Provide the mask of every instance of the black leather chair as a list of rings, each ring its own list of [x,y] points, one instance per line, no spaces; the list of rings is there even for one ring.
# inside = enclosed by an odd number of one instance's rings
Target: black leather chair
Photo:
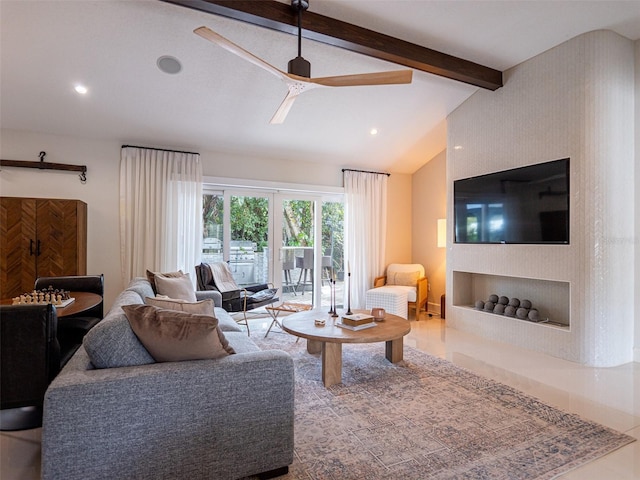
[[[104,301],[102,300],[98,305],[84,312],[63,317],[58,320],[58,338],[62,349],[66,351],[76,350],[81,344],[86,333],[104,317]],[[72,276],[46,277],[40,277],[36,280],[34,289],[39,290],[51,288],[56,289],[70,291],[88,292],[97,294],[104,298],[104,274],[98,275]]]
[[[247,286],[241,288],[234,283],[235,288],[222,290],[216,285],[215,276],[209,264],[203,263],[195,267],[199,291],[215,290],[220,292],[222,296],[222,307],[229,313],[243,312],[243,320],[236,322],[247,326],[247,333],[250,334],[247,318],[247,312],[254,309],[274,303],[279,301],[276,288],[272,288],[267,284],[259,284]],[[231,277],[231,274],[226,263],[220,261],[219,265],[227,270],[227,277]]]
[[[51,305],[0,305],[0,430],[17,430],[40,427],[42,420],[42,409],[45,391],[50,383],[74,352],[62,351],[57,336],[58,321],[55,308]]]

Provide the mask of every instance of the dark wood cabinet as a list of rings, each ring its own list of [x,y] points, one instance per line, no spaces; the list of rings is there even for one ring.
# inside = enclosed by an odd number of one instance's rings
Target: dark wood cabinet
[[[78,200],[0,197],[0,298],[11,298],[34,289],[35,278],[43,276],[86,275],[87,213],[87,204]]]

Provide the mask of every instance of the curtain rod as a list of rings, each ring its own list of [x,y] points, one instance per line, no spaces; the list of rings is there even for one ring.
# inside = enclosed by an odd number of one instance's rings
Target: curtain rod
[[[147,149],[151,150],[167,152],[182,153],[186,154],[201,155],[197,152],[180,151],[176,150],[165,149],[150,147],[139,146],[133,145],[122,145],[121,148],[136,148]]]
[[[353,169],[344,168],[345,169],[342,169],[343,174],[345,171],[349,171],[365,173],[369,173],[373,174],[390,176],[391,175],[390,173],[382,172],[369,171]]]

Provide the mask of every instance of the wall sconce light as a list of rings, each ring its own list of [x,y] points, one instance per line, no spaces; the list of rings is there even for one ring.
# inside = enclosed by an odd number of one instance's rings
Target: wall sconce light
[[[446,248],[446,219],[437,219],[437,248]]]

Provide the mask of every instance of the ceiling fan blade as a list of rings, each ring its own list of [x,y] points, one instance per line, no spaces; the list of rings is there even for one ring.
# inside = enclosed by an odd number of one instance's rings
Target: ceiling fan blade
[[[290,90],[270,121],[270,124],[279,124],[283,123],[289,112],[295,100],[298,95],[299,94]]]
[[[236,55],[271,73],[281,79],[287,81],[289,79],[286,73],[271,65],[267,62],[256,56],[205,26],[202,26],[194,30],[194,33],[218,45]]]
[[[336,87],[349,86],[381,85],[392,84],[406,84],[411,83],[413,70],[399,70],[395,71],[348,75],[315,78],[311,78],[306,81],[324,86]]]

